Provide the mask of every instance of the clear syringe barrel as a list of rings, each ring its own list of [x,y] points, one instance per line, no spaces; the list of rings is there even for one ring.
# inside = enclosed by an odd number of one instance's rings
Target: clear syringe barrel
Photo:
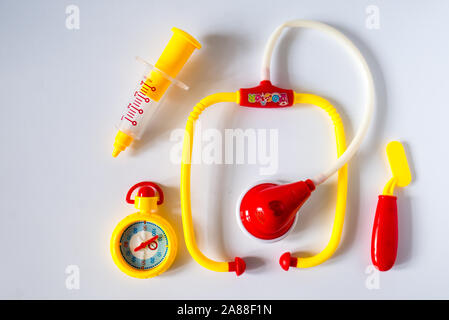
[[[174,83],[187,90],[187,86],[176,80],[171,78],[171,77],[142,59],[137,58],[145,64],[145,70],[125,108],[122,113],[118,126],[118,130],[122,132],[136,140],[140,139],[145,129],[147,124],[158,107],[166,90]]]

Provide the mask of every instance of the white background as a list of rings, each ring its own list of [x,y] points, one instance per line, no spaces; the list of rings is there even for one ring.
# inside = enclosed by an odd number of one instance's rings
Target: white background
[[[447,89],[449,46],[447,39],[449,3],[444,1],[201,1],[0,1],[0,64],[1,148],[0,239],[2,246],[0,269],[0,298],[52,298],[69,299],[92,298],[181,299],[185,298],[286,299],[345,298],[368,299],[415,298],[449,298],[448,245],[449,215],[447,201],[448,124]],[[208,109],[201,118],[201,128],[255,128],[279,129],[279,169],[275,176],[260,176],[258,165],[193,165],[192,204],[198,244],[209,257],[221,260],[241,256],[247,260],[248,271],[238,278],[233,273],[214,273],[199,266],[188,254],[183,240],[179,196],[180,165],[170,161],[170,153],[179,141],[169,141],[172,131],[183,127],[194,104],[209,94],[258,84],[261,57],[265,42],[276,26],[289,19],[316,19],[338,28],[353,40],[367,58],[375,78],[378,101],[374,121],[359,153],[350,163],[349,193],[344,234],[337,254],[323,265],[311,269],[282,271],[277,262],[283,252],[317,252],[327,244],[333,220],[336,191],[335,178],[320,187],[303,209],[297,227],[287,239],[272,245],[260,244],[244,237],[235,221],[235,205],[241,192],[256,181],[263,179],[299,180],[309,177],[328,167],[335,158],[333,130],[326,115],[314,107],[306,106],[270,111],[244,109],[233,104],[221,104]],[[364,94],[357,68],[343,49],[330,38],[314,31],[293,30],[284,33],[275,51],[272,66],[274,84],[328,97],[343,114],[348,139],[352,138],[363,113]],[[172,268],[160,277],[146,280],[133,279],[120,272],[111,259],[109,248],[110,237],[116,223],[136,210],[124,201],[128,187],[141,180],[151,180],[161,184],[166,194],[165,215],[175,226],[180,242],[180,252]],[[137,54],[154,63],[170,38],[173,25],[185,29],[202,42],[203,48],[195,52],[178,77],[191,86],[190,92],[172,89],[141,141],[115,159],[111,155],[116,122],[143,68],[133,59]],[[404,141],[414,179],[411,185],[398,193],[400,232],[397,265],[389,272],[375,275],[370,268],[370,237],[377,198],[390,175],[384,149],[389,140]],[[67,290],[65,269],[69,265],[77,265],[80,271],[80,290]],[[80,10],[80,30],[66,29],[66,6],[76,4]],[[368,5],[379,6],[380,28],[372,31],[366,27]],[[379,289],[368,289],[372,277],[378,277]]]

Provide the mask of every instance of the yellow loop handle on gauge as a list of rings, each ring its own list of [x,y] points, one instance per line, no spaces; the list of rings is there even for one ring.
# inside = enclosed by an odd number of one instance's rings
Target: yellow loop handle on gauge
[[[223,272],[234,271],[239,274],[238,268],[242,267],[240,258],[236,258],[236,260],[231,262],[221,262],[210,259],[201,252],[196,243],[192,219],[190,189],[191,162],[193,145],[194,125],[200,114],[208,107],[214,104],[222,102],[231,102],[240,103],[240,97],[239,92],[232,92],[230,93],[217,93],[209,96],[200,101],[194,108],[189,117],[186,125],[183,146],[181,168],[181,185],[180,189],[181,197],[181,204],[183,228],[186,245],[191,256],[202,266],[210,270],[218,272]],[[338,172],[337,198],[335,218],[330,241],[323,251],[311,257],[303,258],[293,259],[296,263],[295,267],[302,268],[312,267],[322,263],[331,257],[337,248],[340,241],[343,227],[347,193],[347,186],[348,182],[347,173],[347,163]],[[337,145],[337,153],[339,157],[344,152],[346,145],[343,124],[339,115],[334,107],[325,99],[312,94],[295,93],[295,104],[312,104],[321,108],[327,112],[334,123]]]

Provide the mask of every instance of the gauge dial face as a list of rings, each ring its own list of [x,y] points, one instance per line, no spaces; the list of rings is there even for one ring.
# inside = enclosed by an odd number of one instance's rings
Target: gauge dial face
[[[162,228],[156,224],[148,221],[138,221],[128,226],[123,233],[120,240],[120,252],[126,262],[133,268],[141,270],[148,270],[157,267],[167,256],[169,245],[166,234]]]

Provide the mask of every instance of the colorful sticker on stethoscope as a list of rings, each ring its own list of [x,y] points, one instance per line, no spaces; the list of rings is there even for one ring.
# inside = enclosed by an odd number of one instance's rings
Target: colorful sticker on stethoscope
[[[250,88],[241,88],[239,91],[240,96],[239,103],[241,106],[252,107],[275,108],[291,106],[294,100],[294,94],[293,90],[288,90],[273,86],[270,81],[264,80],[258,86]]]
[[[251,93],[249,94],[248,95],[248,102],[251,103],[257,103],[263,106],[264,106],[268,103],[272,102],[279,105],[280,106],[287,106],[288,104],[288,97],[286,93]]]

